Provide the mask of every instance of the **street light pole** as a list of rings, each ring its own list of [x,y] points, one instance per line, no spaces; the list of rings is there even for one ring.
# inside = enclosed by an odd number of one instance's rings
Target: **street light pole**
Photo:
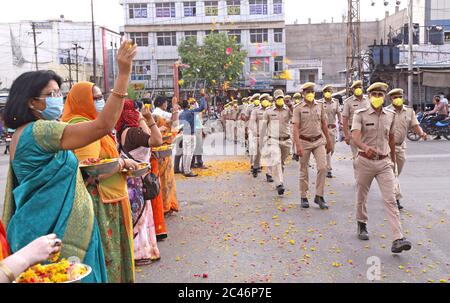
[[[97,79],[96,60],[96,49],[95,36],[95,32],[94,13],[94,9],[93,0],[91,0],[91,8],[92,26],[92,36],[93,54],[93,73],[94,81],[92,82],[96,83]]]
[[[408,50],[408,106],[411,107],[413,106],[413,0],[409,0],[409,9],[408,7],[409,22],[408,31],[409,29]]]

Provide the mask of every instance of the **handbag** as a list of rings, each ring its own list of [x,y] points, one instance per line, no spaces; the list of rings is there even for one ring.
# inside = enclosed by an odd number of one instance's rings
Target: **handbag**
[[[158,176],[157,176],[152,172],[149,173],[143,177],[141,177],[143,184],[143,192],[144,200],[146,201],[151,200],[155,198],[159,195],[160,191],[160,181]],[[130,153],[124,149],[120,141],[119,142],[119,146],[128,159],[131,159],[135,161],[140,163],[142,161],[138,161],[132,157]]]

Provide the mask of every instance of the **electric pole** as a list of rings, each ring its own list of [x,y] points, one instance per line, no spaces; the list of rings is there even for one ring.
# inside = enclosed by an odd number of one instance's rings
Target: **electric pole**
[[[68,58],[69,72],[69,83],[71,89],[72,87],[72,72],[71,63],[72,65],[71,58],[71,49],[69,49],[67,50],[68,54]]]
[[[37,72],[39,70],[38,61],[38,53],[37,49],[36,34],[36,25],[33,21],[32,23],[32,29],[33,33],[34,47],[35,63],[36,69]]]
[[[347,95],[349,95],[349,88],[351,84],[354,80],[363,80],[363,71],[362,64],[360,30],[360,0],[348,0],[347,29],[347,48],[346,71],[346,81]]]
[[[84,50],[85,49],[77,44],[79,43],[73,43],[74,47],[71,49],[75,50],[76,58],[75,57],[76,65],[76,81],[78,84],[79,80],[79,68],[78,53],[78,49],[80,49]]]
[[[95,34],[95,30],[94,13],[94,9],[93,0],[91,0],[91,6],[92,24],[92,36],[93,54],[93,73],[94,81],[92,82],[96,83],[97,79],[96,60],[96,51]]]
[[[409,16],[409,24],[408,28],[409,34],[409,41],[408,58],[408,105],[409,107],[413,107],[413,0],[409,0],[408,14]]]

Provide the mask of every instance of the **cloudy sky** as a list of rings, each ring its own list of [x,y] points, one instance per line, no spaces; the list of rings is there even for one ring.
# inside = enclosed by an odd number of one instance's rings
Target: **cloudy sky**
[[[25,20],[34,20],[57,19],[62,13],[67,20],[79,21],[90,21],[90,0],[15,0],[11,1],[7,0],[0,0],[0,10],[2,14],[1,22],[11,22]],[[310,17],[313,23],[319,23],[324,21],[331,22],[333,17],[336,22],[342,20],[342,15],[346,13],[347,0],[286,0],[286,17],[287,23],[294,23],[296,19],[300,23],[306,23]],[[119,26],[123,24],[123,10],[118,0],[94,0],[95,8],[96,23],[118,31]],[[386,8],[383,4],[384,0],[374,0],[376,6],[371,6],[372,0],[361,0],[361,8],[362,20],[374,20],[377,18],[382,19],[386,9],[393,13],[395,9],[395,1],[391,0]],[[406,6],[407,0],[403,0],[401,4],[401,9]]]

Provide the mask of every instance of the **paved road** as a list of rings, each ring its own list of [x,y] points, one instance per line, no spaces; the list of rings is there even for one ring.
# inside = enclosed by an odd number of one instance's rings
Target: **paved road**
[[[401,215],[405,232],[414,245],[410,252],[395,256],[390,253],[391,242],[390,229],[385,218],[378,188],[375,182],[369,198],[369,229],[371,240],[363,243],[356,238],[356,225],[354,217],[354,184],[349,151],[346,145],[338,144],[334,164],[336,178],[327,181],[326,197],[330,205],[330,211],[321,211],[315,206],[305,211],[299,207],[298,181],[298,164],[294,162],[289,164],[286,170],[288,193],[280,199],[270,185],[264,182],[263,178],[253,179],[248,172],[238,172],[217,177],[183,180],[176,183],[182,212],[166,217],[170,237],[159,245],[163,260],[149,266],[138,269],[137,276],[139,282],[351,282],[367,282],[368,259],[380,260],[380,282],[437,282],[450,280],[450,237],[448,233],[450,226],[450,141],[409,143],[408,154],[409,158],[401,180],[405,198],[403,203],[406,208]],[[7,160],[0,155],[0,185],[3,189]],[[314,171],[310,177],[316,178]],[[239,157],[230,159],[243,160]]]

